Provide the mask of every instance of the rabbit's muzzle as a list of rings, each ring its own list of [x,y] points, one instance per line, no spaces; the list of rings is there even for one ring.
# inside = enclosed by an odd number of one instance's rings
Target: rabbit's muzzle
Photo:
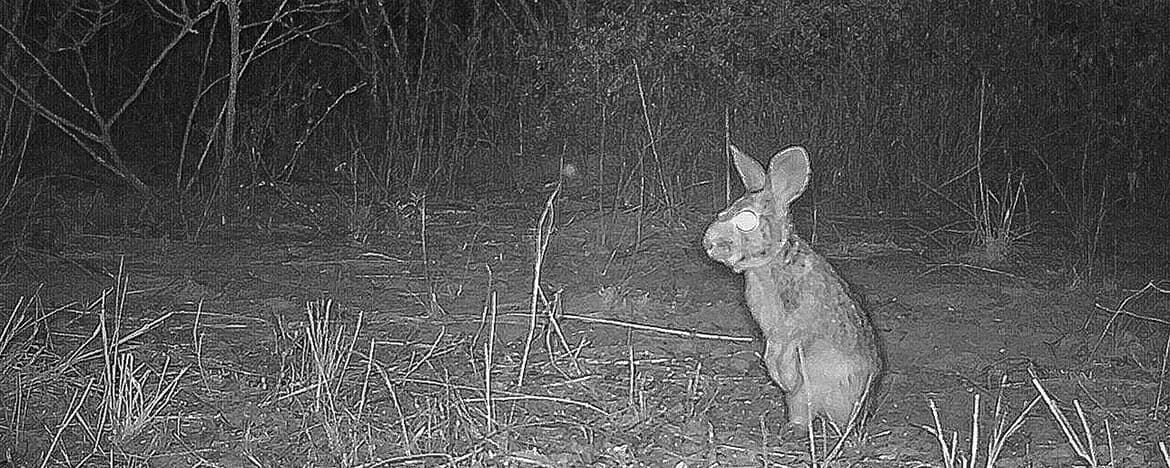
[[[741,273],[746,269],[765,265],[771,261],[775,256],[762,237],[760,231],[740,232],[733,224],[717,222],[711,225],[704,236],[703,243],[707,255],[712,259],[728,266],[736,273]]]
[[[708,256],[713,259],[722,263],[734,262],[737,250],[738,252],[739,240],[735,228],[722,223],[715,223],[708,228],[703,238],[703,245]]]

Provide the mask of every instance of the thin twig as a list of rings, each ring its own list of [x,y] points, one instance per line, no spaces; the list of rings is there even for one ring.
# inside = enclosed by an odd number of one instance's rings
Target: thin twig
[[[1002,275],[1018,280],[1024,280],[1024,278],[1008,272],[991,268],[963,263],[942,263],[933,265],[928,269],[917,276],[921,277],[927,275],[936,270],[946,267],[959,267],[972,269],[980,271]]]
[[[620,320],[586,316],[571,314],[563,314],[560,318],[590,323],[610,325],[633,329],[689,338],[717,340],[748,343],[756,341],[751,337],[716,334],[669,328],[642,324]]]
[[[610,413],[590,403],[566,398],[552,396],[527,394],[513,391],[497,391],[492,397],[494,401],[517,401],[526,400],[555,402],[579,407],[590,410],[607,417]],[[481,392],[483,388],[464,385],[447,383],[417,378],[409,378],[405,379],[396,379],[401,382],[435,386],[453,390]],[[466,398],[464,402],[482,402],[484,398]]]
[[[538,303],[543,294],[540,284],[543,264],[548,245],[549,238],[553,232],[555,216],[554,204],[557,196],[562,189],[562,185],[558,183],[555,189],[546,200],[545,205],[536,225],[533,268],[533,275],[530,308],[530,318],[528,332],[525,342],[517,382],[517,386],[523,385],[531,350],[531,346],[535,333],[535,329],[538,313]]]
[[[1170,354],[1170,335],[1168,335],[1165,345],[1160,368],[1156,398],[1152,409],[1153,419],[1158,421],[1158,412],[1161,407],[1161,401],[1163,394],[1165,378],[1167,370],[1167,359]]]
[[[1112,325],[1119,315],[1125,315],[1145,321],[1157,323],[1164,325],[1170,325],[1170,321],[1159,318],[1145,316],[1126,311],[1126,306],[1134,299],[1140,296],[1149,290],[1153,290],[1163,294],[1170,294],[1170,290],[1162,289],[1151,280],[1144,287],[1125,298],[1115,309],[1109,309],[1097,303],[1093,304],[1096,308],[1113,313],[1107,322],[1089,354],[1091,356],[1095,354]]]
[[[73,419],[77,417],[90,392],[95,386],[96,380],[91,378],[84,389],[79,395],[75,392],[66,410],[66,414],[54,435],[53,439],[42,460],[41,468],[45,468],[51,458],[52,454],[60,440],[62,433]]]

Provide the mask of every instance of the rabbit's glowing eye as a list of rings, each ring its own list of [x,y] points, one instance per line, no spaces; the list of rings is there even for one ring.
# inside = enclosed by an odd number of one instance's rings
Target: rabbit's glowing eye
[[[756,229],[760,223],[760,218],[755,212],[749,211],[743,211],[738,213],[729,220],[738,230],[746,232]]]

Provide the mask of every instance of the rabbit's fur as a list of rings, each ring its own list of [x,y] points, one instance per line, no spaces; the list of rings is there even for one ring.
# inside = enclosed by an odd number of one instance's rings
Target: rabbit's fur
[[[748,192],[721,213],[705,233],[703,243],[708,256],[745,275],[746,301],[766,340],[765,363],[772,379],[785,391],[789,425],[803,428],[816,416],[826,417],[841,429],[865,409],[865,399],[880,377],[882,365],[874,330],[865,312],[849,295],[845,284],[826,261],[795,233],[791,222],[790,205],[805,189],[810,175],[808,155],[802,147],[790,147],[773,156],[767,173],[758,162],[731,145],[735,164]]]

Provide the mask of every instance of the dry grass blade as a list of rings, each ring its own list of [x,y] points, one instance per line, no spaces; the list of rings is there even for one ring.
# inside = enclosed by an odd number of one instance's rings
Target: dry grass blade
[[[143,325],[134,331],[120,337],[116,337],[116,341],[112,345],[115,347],[119,347],[149,332],[174,315],[176,311],[170,311],[154,319],[150,322]],[[75,361],[79,362],[101,355],[101,349],[89,352],[80,354]]]
[[[811,418],[807,421],[805,429],[807,434],[808,447],[810,464],[815,468],[818,464],[817,450],[813,422],[815,421]]]
[[[636,408],[637,398],[637,370],[635,357],[632,340],[632,331],[628,331],[626,337],[626,344],[628,365],[627,369],[628,373],[627,402],[630,408]]]
[[[184,367],[172,376],[168,377],[169,359],[164,363],[163,370],[155,374],[144,364],[136,364],[133,353],[121,352],[113,358],[113,367],[106,370],[107,376],[103,395],[108,417],[113,426],[113,438],[116,443],[129,441],[156,422],[160,413],[169,405],[178,389],[178,385],[189,367]]]
[[[1025,278],[1019,276],[1002,270],[966,263],[940,263],[936,264],[932,264],[930,268],[917,275],[920,277],[925,276],[933,272],[942,268],[949,268],[954,267],[963,268],[996,274],[1023,281]]]
[[[1165,378],[1167,370],[1167,362],[1170,357],[1170,334],[1168,334],[1164,347],[1161,359],[1162,360],[1159,372],[1159,378],[1155,400],[1150,412],[1154,415],[1154,419],[1158,419],[1158,413],[1161,407],[1161,403],[1163,395]]]
[[[1007,440],[1022,428],[1025,418],[1039,402],[1041,398],[1039,395],[1033,398],[1029,403],[1005,429],[1003,424],[1006,420],[1002,404],[1002,391],[1006,377],[1001,382],[1001,391],[997,398],[995,414],[995,428],[993,432],[992,437],[988,442],[988,453],[985,468],[992,468],[997,462]]]
[[[928,402],[933,419],[934,427],[926,426],[922,428],[934,436],[943,456],[943,463],[945,468],[953,468],[956,459],[957,443],[957,433],[952,432],[950,441],[946,440],[945,436],[946,432],[942,427],[938,413],[937,406],[932,398]]]
[[[979,210],[983,215],[977,222],[976,231],[979,243],[983,250],[984,258],[993,263],[999,263],[1006,260],[1016,242],[1028,236],[1029,232],[1017,232],[1015,216],[1021,201],[1025,196],[1024,180],[1022,176],[1014,182],[1010,173],[1006,179],[1003,191],[998,197],[991,193],[989,189],[983,189],[986,195],[981,198],[981,205]]]
[[[589,323],[610,325],[628,328],[643,331],[647,331],[682,337],[748,343],[754,342],[756,338],[741,336],[715,334],[648,325],[628,321],[570,314],[561,314],[559,318],[574,320]]]
[[[1015,218],[1021,201],[1026,199],[1026,195],[1023,175],[1013,182],[1013,177],[1010,173],[1006,176],[1002,193],[998,196],[986,185],[984,177],[984,136],[984,129],[987,116],[986,103],[988,86],[986,76],[982,76],[979,83],[978,124],[975,152],[976,161],[975,170],[978,193],[972,211],[975,228],[976,243],[982,248],[981,253],[984,261],[997,264],[1007,260],[1015,242],[1028,235],[1027,232],[1017,233]]]
[[[1096,449],[1093,443],[1092,436],[1087,420],[1078,400],[1074,400],[1074,405],[1084,433],[1079,435],[1077,428],[1072,424],[1061,410],[1034,373],[1030,371],[1032,384],[1037,390],[1065,436],[1070,447],[1076,455],[1093,467],[1100,466],[1097,458]]]
[[[355,468],[375,468],[389,466],[403,466],[410,462],[421,462],[433,459],[440,459],[446,462],[442,465],[436,466],[452,466],[456,463],[457,459],[446,453],[422,453],[418,454],[391,458],[379,461],[356,465]]]
[[[311,366],[303,375],[312,376],[315,391],[314,400],[314,411],[332,411],[336,410],[334,397],[343,380],[343,373],[348,363],[348,358],[343,341],[343,327],[332,320],[332,301],[318,301],[307,304],[306,308],[309,325],[304,336],[307,361]]]
[[[369,382],[373,369],[375,345],[375,342],[372,338],[369,342],[369,347],[367,352],[366,367],[363,377],[360,398],[355,419],[361,420],[365,413],[369,388]]]
[[[947,431],[942,427],[938,413],[937,406],[933,399],[928,402],[933,419],[934,426],[919,426],[933,436],[942,453],[944,466],[948,468],[973,468],[978,466],[980,443],[980,429],[982,425],[981,395],[977,392],[973,398],[971,417],[971,431],[970,446],[967,454],[960,453],[958,442],[958,431],[952,431],[949,441],[946,436]],[[1006,441],[1020,430],[1026,417],[1039,402],[1041,397],[1037,395],[1008,425],[1006,411],[1003,403],[1004,399],[1003,390],[1006,386],[1006,376],[1002,376],[996,400],[990,437],[986,442],[987,451],[984,466],[988,468],[996,466]]]
[[[495,405],[492,398],[492,371],[493,367],[494,347],[496,340],[497,320],[498,316],[497,295],[495,291],[490,292],[490,298],[488,306],[490,311],[490,323],[488,337],[487,341],[483,345],[484,361],[483,365],[484,379],[484,385],[485,425],[487,433],[493,433],[496,419],[494,408],[495,410]]]
[[[849,435],[855,433],[858,435],[857,440],[863,442],[865,439],[865,429],[867,417],[866,410],[872,397],[873,382],[871,375],[871,380],[866,386],[860,400],[855,405],[849,421],[838,439],[834,445],[828,452],[825,457],[826,462],[830,462],[839,456]]]
[[[3,364],[0,369],[9,370],[13,368],[9,360],[14,359],[18,352],[12,348],[17,336],[23,333],[35,324],[35,320],[28,315],[28,310],[33,301],[20,297],[17,301],[5,323],[4,328],[0,332],[0,359],[4,360]]]
[[[94,352],[102,355],[104,367],[102,402],[103,412],[113,427],[113,440],[117,443],[128,442],[155,422],[160,414],[171,401],[178,389],[178,385],[188,369],[186,366],[169,377],[170,359],[166,359],[160,372],[156,373],[144,364],[136,364],[132,350],[124,349],[123,345],[135,337],[141,336],[171,315],[165,314],[128,335],[119,337],[119,333],[125,306],[129,282],[128,278],[120,269],[115,281],[115,287],[103,293],[99,311],[99,320],[97,333],[101,338],[101,349]],[[112,319],[107,312],[105,299],[113,295],[114,310]]]
[[[558,359],[555,351],[556,347],[553,343],[554,334],[557,340],[557,343],[570,359],[576,376],[583,374],[577,355],[569,344],[567,339],[559,323],[558,317],[563,314],[563,306],[561,292],[559,290],[554,293],[552,302],[546,309],[547,313],[548,325],[545,330],[545,343],[549,358],[550,364],[559,372],[564,373],[557,365]]]
[[[40,467],[45,468],[48,464],[56,448],[59,443],[63,433],[73,419],[77,418],[82,407],[87,399],[90,392],[95,387],[95,381],[90,379],[84,389],[79,392],[75,392],[69,403],[61,422],[58,426],[51,443],[44,456]]]
[[[0,400],[12,403],[10,410],[12,435],[13,444],[18,443],[20,439],[19,421],[22,421],[23,407],[26,401],[24,395],[31,390],[26,380],[37,381],[51,377],[33,375],[29,368],[40,353],[28,353],[36,332],[35,328],[39,314],[35,309],[31,311],[32,305],[38,302],[36,296],[30,299],[19,297],[0,333],[0,385]],[[5,392],[8,388],[13,388],[12,396]],[[32,376],[31,380],[25,377]]]
[[[445,336],[446,332],[446,326],[441,327],[434,340],[424,356],[416,362],[412,364],[404,374],[404,377],[410,376],[422,366],[425,365],[436,352],[440,343]]]
[[[1131,294],[1121,301],[1115,309],[1110,309],[1099,304],[1094,304],[1096,308],[1112,313],[1089,354],[1091,357],[1096,353],[1113,324],[1120,315],[1126,315],[1141,320],[1166,325],[1170,325],[1170,320],[1154,317],[1149,317],[1133,313],[1126,310],[1126,308],[1130,302],[1150,291],[1152,291],[1162,294],[1170,294],[1170,290],[1160,287],[1151,280],[1142,288]]]
[[[491,377],[492,369],[492,345],[485,343],[484,348],[484,397],[483,401],[485,406],[484,410],[486,432],[491,433],[495,431],[495,416],[494,405],[492,395],[492,381]]]
[[[517,381],[517,386],[523,385],[531,350],[531,345],[535,335],[535,330],[538,313],[538,305],[544,295],[540,284],[542,277],[543,264],[549,241],[555,227],[555,200],[563,187],[558,183],[554,191],[549,195],[537,223],[534,241],[533,275],[530,308],[530,319],[528,331],[521,357],[521,364]]]
[[[405,415],[402,408],[395,385],[391,381],[382,366],[378,365],[377,369],[383,380],[384,384],[389,392],[397,414],[400,433],[403,442],[402,445],[408,455],[412,454],[417,450],[417,446],[411,436],[411,432],[408,429]]]
[[[354,414],[342,398],[345,374],[355,353],[356,342],[363,325],[363,314],[359,314],[353,333],[347,337],[345,327],[332,318],[332,300],[311,302],[306,307],[309,323],[305,336],[305,345],[312,368],[304,375],[310,375],[314,383],[313,413],[323,426],[333,456],[347,466],[356,464],[359,451],[367,444],[362,433],[361,412]],[[369,386],[363,383],[363,388]]]
[[[511,391],[505,391],[495,390],[492,397],[494,401],[542,401],[570,405],[590,410],[604,417],[609,417],[610,413],[597,406],[587,402],[561,397],[530,394]],[[482,388],[423,379],[413,378],[398,379],[398,382],[420,384],[440,387],[452,390],[475,392],[481,392]],[[485,398],[466,398],[461,401],[475,403],[482,402]]]

